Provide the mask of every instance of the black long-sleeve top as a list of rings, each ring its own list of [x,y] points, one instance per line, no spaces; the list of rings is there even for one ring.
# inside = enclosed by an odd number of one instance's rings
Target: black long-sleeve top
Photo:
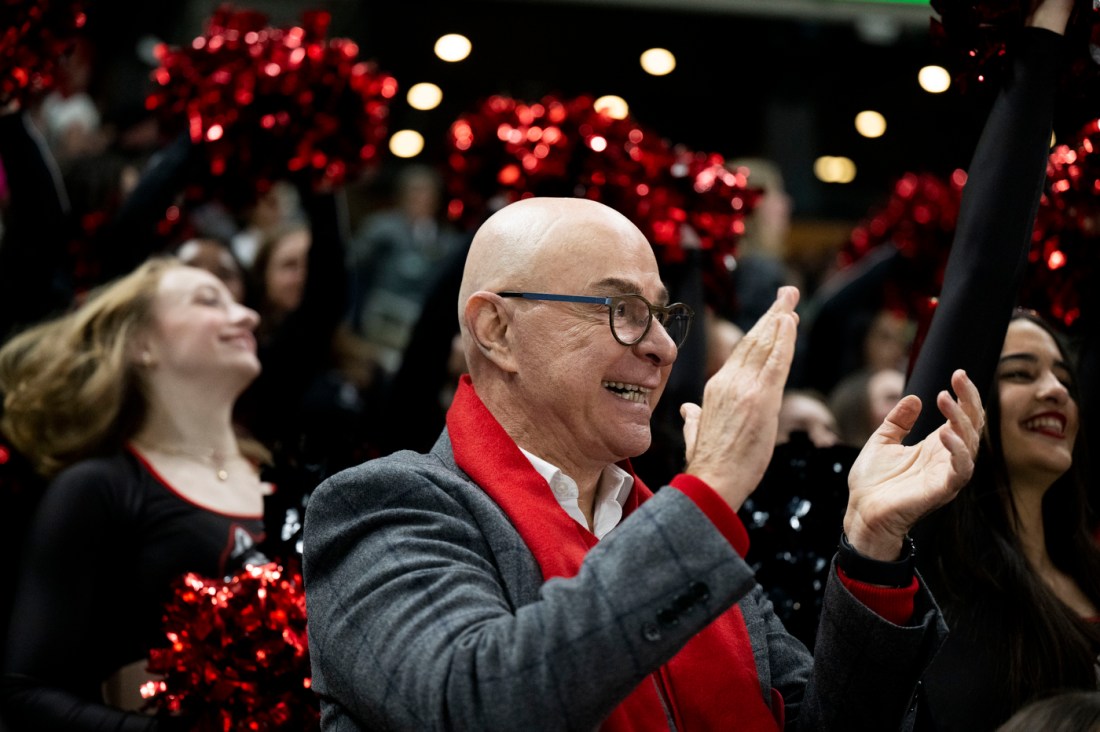
[[[951,372],[963,367],[984,398],[989,393],[1004,338],[1025,272],[1033,227],[1044,186],[1062,37],[1047,30],[1028,28],[1020,36],[1016,57],[1004,89],[994,104],[975,151],[963,193],[957,225],[936,310],[906,385],[906,392],[918,395],[926,407],[905,442],[913,445],[935,430],[943,420],[934,402],[939,390],[949,389]]]
[[[11,732],[110,730],[132,732],[171,729],[162,719],[108,707],[102,702],[101,683],[121,666],[147,658],[150,648],[167,645],[160,623],[173,583],[189,571],[215,578],[230,574],[249,562],[264,562],[256,547],[264,537],[261,516],[229,516],[200,507],[180,495],[134,453],[84,460],[58,474],[45,493],[29,530],[7,641],[0,706]]]
[[[991,393],[997,362],[1025,271],[1032,230],[1045,177],[1058,68],[1061,60],[1062,37],[1047,30],[1028,28],[1018,38],[1011,71],[989,117],[973,157],[938,306],[906,387],[906,392],[919,395],[924,405],[920,419],[905,440],[909,445],[924,438],[944,421],[935,404],[936,393],[948,387],[952,371],[963,367],[986,400]],[[919,730],[993,730],[1013,712],[1008,706],[1003,641],[989,625],[964,622],[965,613],[951,612],[952,597],[937,596],[950,620],[951,634],[921,681]],[[931,570],[942,551],[937,542],[937,513],[915,527],[918,564]],[[945,561],[967,561],[946,556]]]

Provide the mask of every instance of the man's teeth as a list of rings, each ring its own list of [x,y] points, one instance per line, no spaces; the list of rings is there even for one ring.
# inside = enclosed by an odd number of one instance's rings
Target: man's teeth
[[[602,385],[621,398],[630,401],[640,403],[646,403],[647,399],[647,394],[652,390],[638,385],[619,382],[604,381]]]

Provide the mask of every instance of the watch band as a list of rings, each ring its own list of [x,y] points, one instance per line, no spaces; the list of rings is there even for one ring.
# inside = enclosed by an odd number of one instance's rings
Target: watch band
[[[891,562],[876,560],[859,553],[849,542],[846,535],[842,534],[838,550],[838,565],[849,578],[866,583],[899,588],[908,587],[913,581],[915,565],[915,546],[912,538],[907,535],[904,540],[901,558]]]

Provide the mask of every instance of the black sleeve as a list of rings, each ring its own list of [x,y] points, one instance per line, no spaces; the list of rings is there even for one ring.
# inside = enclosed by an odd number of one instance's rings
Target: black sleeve
[[[1084,473],[1090,476],[1100,462],[1100,428],[1100,344],[1100,294],[1094,286],[1082,294],[1082,308],[1081,329],[1077,339],[1077,369],[1080,379],[1078,390],[1078,400],[1081,416],[1078,424],[1094,427],[1082,433],[1085,447],[1084,454],[1090,462]],[[1090,490],[1089,495],[1093,515],[1090,519],[1090,525],[1095,525],[1100,519],[1100,491]]]
[[[344,316],[347,306],[347,286],[348,278],[346,264],[347,219],[346,200],[341,192],[315,193],[303,190],[302,199],[311,227],[311,244],[308,254],[308,274],[305,286],[302,305],[291,317],[298,315],[312,326],[323,330],[330,335]]]
[[[313,193],[303,189],[302,194],[303,205],[310,225],[311,241],[307,256],[307,276],[301,305],[287,316],[275,333],[263,364],[265,370],[302,362],[304,354],[311,354],[314,361],[325,360],[331,349],[333,335],[346,310],[347,278],[344,252],[345,248],[343,198],[335,193]]]
[[[24,113],[0,115],[0,156],[8,182],[10,198],[0,250],[0,343],[17,328],[33,323],[64,310],[71,303],[72,291],[67,275],[67,257],[69,206],[61,178],[47,144]]]
[[[920,397],[925,407],[905,442],[913,445],[935,430],[944,421],[934,403],[938,391],[948,388],[952,371],[964,368],[984,399],[989,392],[1002,344],[1025,271],[1033,227],[1045,179],[1057,76],[1063,51],[1062,36],[1048,30],[1026,27],[1019,36],[1012,68],[990,114],[972,159],[939,302],[905,390]]]
[[[61,475],[44,495],[30,529],[8,633],[0,698],[5,722],[12,732],[106,730],[135,732],[161,729],[156,718],[110,708],[99,701],[103,661],[93,603],[100,602],[97,591],[116,560],[110,548],[120,520],[119,501],[112,499],[111,479],[102,472],[76,471]]]
[[[155,154],[142,174],[137,185],[99,238],[104,244],[99,248],[102,253],[102,278],[108,280],[128,273],[157,251],[160,243],[156,231],[156,225],[193,177],[202,158],[202,147],[191,142],[187,134],[183,134]]]
[[[863,342],[873,317],[883,306],[885,285],[897,275],[906,262],[895,245],[887,243],[875,248],[864,257],[830,278],[816,293],[804,312],[808,327],[800,337],[792,370],[791,386],[807,387],[828,395],[844,377],[863,367]]]

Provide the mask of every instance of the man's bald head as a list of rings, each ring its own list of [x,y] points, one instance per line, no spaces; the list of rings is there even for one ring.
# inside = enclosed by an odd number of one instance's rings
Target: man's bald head
[[[575,282],[577,273],[585,271],[585,263],[604,263],[639,257],[647,258],[655,273],[657,268],[648,240],[628,218],[604,204],[581,198],[536,197],[515,202],[503,208],[487,219],[476,232],[467,256],[457,305],[467,359],[473,357],[466,318],[466,308],[471,295],[480,291],[523,290],[545,291],[555,287],[583,287],[583,282]]]
[[[613,228],[644,243],[644,237],[628,219],[604,204],[581,198],[546,198],[525,199],[508,205],[486,220],[476,233],[467,256],[458,304],[460,321],[467,299],[478,290],[525,289],[529,282],[544,281],[573,256],[591,256],[599,253],[601,237],[596,233],[596,228]]]
[[[610,298],[634,294],[661,306],[669,300],[650,241],[625,216],[600,203],[576,198],[534,198],[514,203],[489,218],[476,233],[467,257],[459,303],[463,348],[470,378],[487,409],[519,445],[573,475],[594,475],[612,462],[643,453],[651,443],[650,420],[677,355],[676,343],[660,325],[648,329],[640,341],[625,346],[612,331]],[[503,291],[589,297],[596,303],[501,297]],[[635,389],[629,398],[622,393],[626,384]]]

